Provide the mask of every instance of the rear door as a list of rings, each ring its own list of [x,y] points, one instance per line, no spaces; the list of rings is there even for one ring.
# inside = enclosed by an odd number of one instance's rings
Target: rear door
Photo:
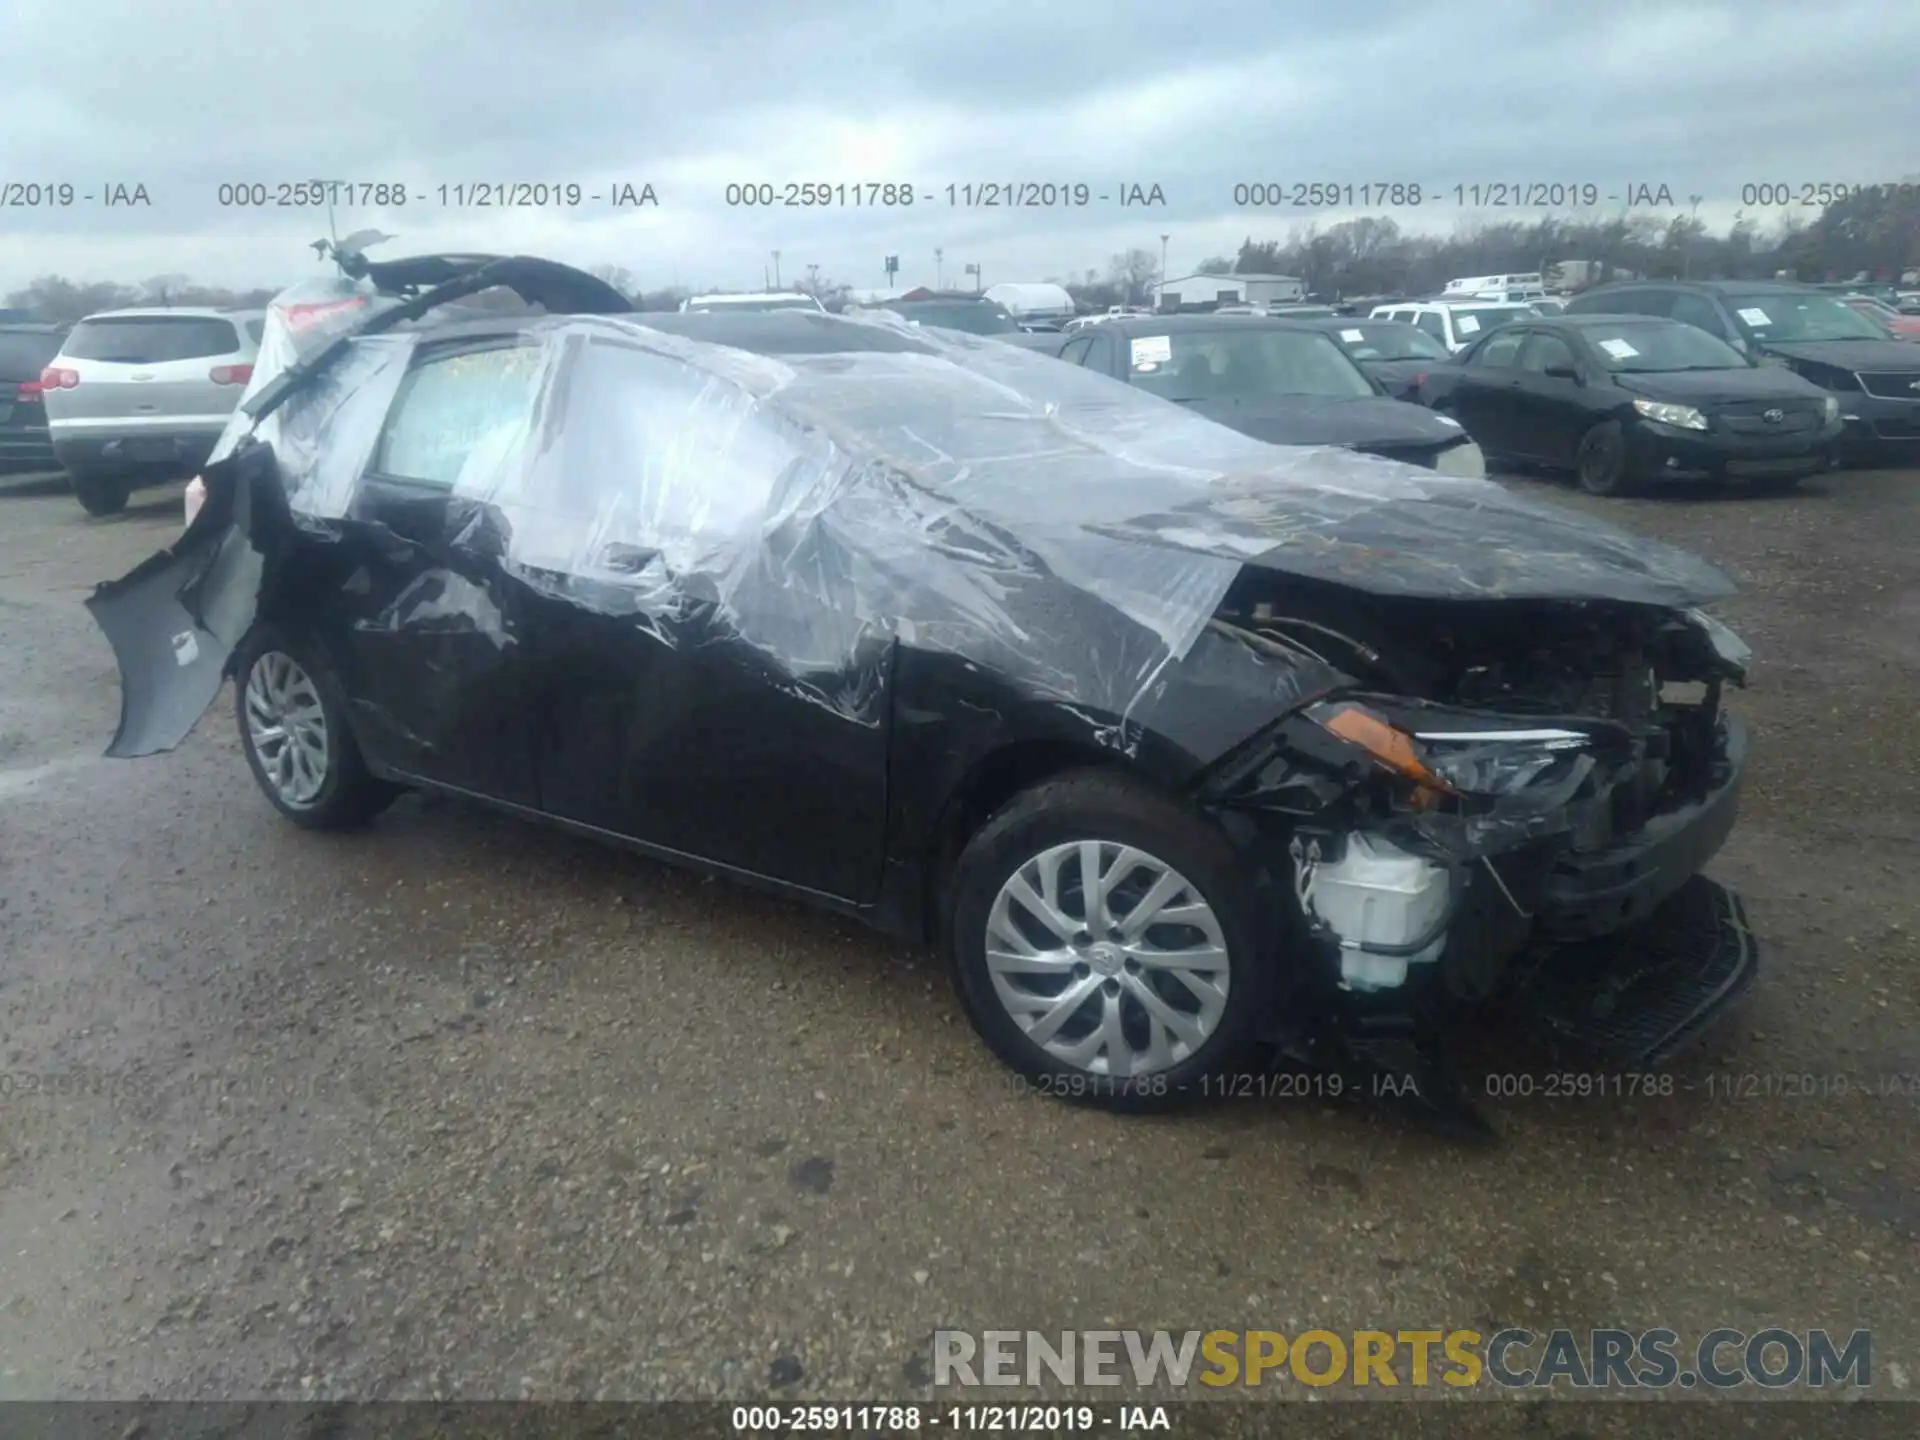
[[[528,446],[545,351],[511,334],[424,349],[415,357],[393,400],[346,517],[361,562],[345,590],[353,593],[353,615],[328,638],[340,654],[359,738],[381,763],[400,772],[521,806],[536,803],[532,747],[533,714],[524,691],[528,658],[522,588],[506,580],[500,563],[509,534],[491,505],[456,494],[456,486],[483,470],[502,474]]]
[[[47,403],[56,429],[110,437],[116,429],[151,437],[218,432],[232,413],[249,377],[244,363],[251,350],[234,320],[223,316],[141,315],[96,317],[77,324],[61,349],[60,366],[78,375],[78,385],[55,390]]]

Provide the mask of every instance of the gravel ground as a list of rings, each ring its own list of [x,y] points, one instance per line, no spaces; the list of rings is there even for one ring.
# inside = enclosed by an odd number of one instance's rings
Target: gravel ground
[[[406,799],[366,835],[314,837],[278,820],[247,777],[225,698],[177,753],[138,764],[98,758],[118,714],[114,662],[79,601],[176,533],[179,489],[143,493],[125,516],[90,522],[57,487],[0,493],[0,1131],[0,1397],[924,1397],[934,1328],[1628,1327],[1873,1327],[1877,1391],[1920,1373],[1918,1097],[1707,1093],[1709,1075],[1810,1075],[1820,1087],[1920,1072],[1920,887],[1913,882],[1920,829],[1920,474],[1863,471],[1824,478],[1793,496],[1592,501],[1532,480],[1513,483],[1706,552],[1744,584],[1721,610],[1759,655],[1753,686],[1734,700],[1757,734],[1744,819],[1712,872],[1745,894],[1768,969],[1751,1005],[1682,1064],[1668,1099],[1489,1102],[1505,1143],[1467,1150],[1360,1107],[1250,1100],[1148,1121],[1111,1118],[1016,1093],[968,1029],[936,961],[839,920],[452,803]]]

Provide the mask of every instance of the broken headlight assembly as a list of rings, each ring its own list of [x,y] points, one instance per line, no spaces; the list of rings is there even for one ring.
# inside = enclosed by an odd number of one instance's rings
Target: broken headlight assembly
[[[1340,701],[1310,707],[1306,716],[1338,738],[1366,752],[1384,770],[1404,782],[1403,799],[1414,810],[1431,810],[1447,804],[1470,810],[1483,808],[1486,801],[1501,801],[1503,810],[1518,805],[1543,809],[1566,804],[1594,770],[1593,735],[1559,727],[1506,727],[1477,716],[1448,717],[1430,712],[1415,726],[1406,726],[1358,702]]]

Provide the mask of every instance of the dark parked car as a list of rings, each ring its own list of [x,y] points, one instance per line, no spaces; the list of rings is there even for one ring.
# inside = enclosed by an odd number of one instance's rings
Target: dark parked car
[[[368,823],[405,788],[451,793],[788,894],[942,946],[969,1017],[998,1056],[1054,1092],[1136,1107],[1210,1093],[1265,1046],[1332,1055],[1443,1104],[1447,1028],[1464,1005],[1503,992],[1550,1037],[1645,1065],[1688,1040],[1754,978],[1756,953],[1736,898],[1697,874],[1735,823],[1746,742],[1720,691],[1745,675],[1745,647],[1697,608],[1733,588],[1704,560],[1498,488],[1330,450],[1277,450],[1142,393],[995,341],[818,314],[651,317],[589,275],[533,259],[354,259],[345,280],[304,283],[275,302],[257,384],[206,473],[207,500],[178,542],[89,600],[120,664],[124,708],[110,754],[147,755],[179,743],[231,675],[241,747],[266,798],[295,824],[324,829]],[[449,302],[501,284],[550,313],[439,320]]]
[[[1625,494],[1651,480],[1723,480],[1781,489],[1833,465],[1842,432],[1839,401],[1790,371],[1752,363],[1725,343],[1685,323],[1644,316],[1560,316],[1501,328],[1429,375],[1424,386],[1429,405],[1457,416],[1489,457],[1533,462],[1572,470],[1582,489],[1597,495]]]
[[[1421,404],[1421,383],[1428,371],[1452,358],[1445,345],[1414,324],[1357,317],[1342,317],[1320,322],[1315,326],[1331,336],[1354,362],[1395,399]]]
[[[1066,339],[1058,356],[1174,402],[1247,435],[1274,444],[1340,446],[1457,475],[1485,476],[1481,451],[1455,421],[1396,399],[1352,361],[1318,321],[1250,316],[1191,315],[1114,319]]]
[[[57,353],[67,332],[64,326],[28,323],[0,324],[0,471],[56,470],[57,466],[41,392],[41,374]]]
[[[1843,453],[1853,460],[1911,459],[1920,454],[1920,348],[1895,338],[1834,296],[1807,285],[1751,281],[1635,281],[1600,286],[1570,301],[1567,314],[1629,313],[1668,317],[1701,327],[1755,359],[1784,367],[1822,387],[1839,400],[1845,425]]]
[[[975,334],[1006,335],[1023,333],[1020,324],[1006,308],[997,302],[980,298],[954,298],[913,301],[898,301],[875,307],[894,313],[915,324],[928,325]]]

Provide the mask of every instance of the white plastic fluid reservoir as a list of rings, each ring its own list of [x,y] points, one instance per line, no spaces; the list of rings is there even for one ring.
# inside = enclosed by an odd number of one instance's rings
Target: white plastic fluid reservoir
[[[1343,949],[1363,951],[1404,947],[1422,940],[1439,928],[1448,912],[1452,885],[1448,869],[1405,851],[1380,837],[1357,833],[1348,838],[1345,853],[1338,861],[1320,861],[1312,871],[1305,896],[1314,914],[1341,939]],[[1379,963],[1350,965],[1348,979],[1362,988],[1376,988],[1401,983],[1408,963],[1422,963],[1438,957],[1444,941],[1439,938],[1415,955],[1366,957]]]

